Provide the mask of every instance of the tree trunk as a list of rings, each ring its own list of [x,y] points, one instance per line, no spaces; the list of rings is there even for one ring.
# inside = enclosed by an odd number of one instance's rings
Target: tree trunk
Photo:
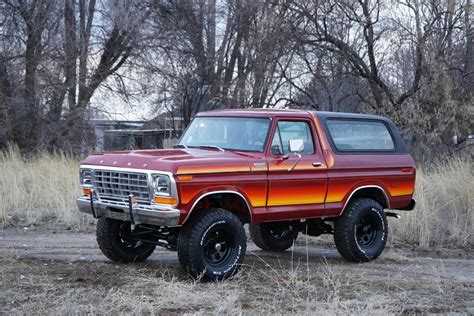
[[[464,25],[465,29],[466,49],[465,53],[464,76],[465,91],[468,96],[468,98],[472,100],[474,97],[474,31],[472,17],[472,5],[471,0],[466,0],[465,9],[465,21]]]
[[[24,103],[17,119],[18,123],[16,124],[14,133],[18,136],[18,141],[20,148],[24,148],[28,150],[35,148],[37,144],[38,136],[40,130],[39,125],[39,112],[36,93],[36,76],[37,68],[40,60],[41,44],[41,37],[44,28],[40,25],[35,23],[36,19],[34,15],[36,10],[42,10],[38,8],[28,8],[25,3],[22,9],[23,15],[25,21],[27,34],[24,66],[25,68],[23,97]],[[41,12],[36,12],[37,16]]]
[[[11,120],[10,116],[12,96],[13,96],[12,87],[11,83],[9,79],[7,68],[2,56],[0,56],[0,148],[5,146],[7,140],[11,139]]]
[[[87,99],[86,95],[87,87],[87,65],[89,42],[90,40],[92,23],[94,16],[96,0],[90,0],[88,4],[86,0],[79,0],[79,11],[80,21],[79,32],[80,36],[79,47],[79,75],[78,79],[79,85],[79,95],[78,99],[83,101]]]
[[[248,21],[244,17],[242,5],[241,1],[237,0],[235,4],[236,8],[236,22],[237,30],[236,39],[233,47],[228,65],[225,71],[224,76],[222,92],[223,97],[227,99],[229,90],[234,73],[237,60],[240,54],[240,49],[244,36],[245,30],[247,27],[246,22]]]
[[[67,90],[68,98],[68,106],[70,110],[74,109],[76,105],[77,68],[76,65],[77,57],[76,34],[75,2],[74,0],[65,0],[64,13],[65,41],[65,61],[64,65],[65,75],[65,87]]]
[[[206,70],[209,82],[211,85],[211,92],[217,91],[216,90],[215,86],[217,86],[215,75],[216,49],[216,0],[208,0],[207,7],[207,26],[206,30],[207,44],[207,65]]]

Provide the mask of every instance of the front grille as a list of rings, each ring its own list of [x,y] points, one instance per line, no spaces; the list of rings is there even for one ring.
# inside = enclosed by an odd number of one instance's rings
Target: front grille
[[[102,200],[121,201],[126,201],[131,194],[135,196],[141,203],[150,203],[150,197],[147,174],[141,173],[117,171],[103,170],[94,170],[93,177],[93,184],[96,192]]]

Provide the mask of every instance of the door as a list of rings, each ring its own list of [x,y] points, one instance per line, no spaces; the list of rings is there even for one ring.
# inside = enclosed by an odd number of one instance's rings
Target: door
[[[267,220],[281,220],[314,217],[322,215],[327,187],[327,169],[314,126],[310,119],[292,119],[284,118],[276,120],[275,126],[271,140],[271,146],[267,153],[268,167],[268,181]],[[291,153],[289,144],[290,140],[303,140],[303,149],[298,153]]]

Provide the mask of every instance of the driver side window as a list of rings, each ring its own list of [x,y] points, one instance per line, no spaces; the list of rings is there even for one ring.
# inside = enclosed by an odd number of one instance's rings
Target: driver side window
[[[271,146],[271,153],[274,155],[285,155],[290,154],[289,145],[289,139],[299,139],[303,140],[304,146],[304,150],[301,154],[315,154],[314,145],[312,136],[309,124],[307,122],[299,121],[279,121],[275,132]]]

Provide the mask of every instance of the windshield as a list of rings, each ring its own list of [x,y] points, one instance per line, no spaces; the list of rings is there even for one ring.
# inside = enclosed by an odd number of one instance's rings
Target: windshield
[[[230,150],[258,152],[263,152],[271,121],[267,118],[222,117],[197,117],[192,122],[181,139],[179,145],[183,145],[189,147],[214,146]]]

